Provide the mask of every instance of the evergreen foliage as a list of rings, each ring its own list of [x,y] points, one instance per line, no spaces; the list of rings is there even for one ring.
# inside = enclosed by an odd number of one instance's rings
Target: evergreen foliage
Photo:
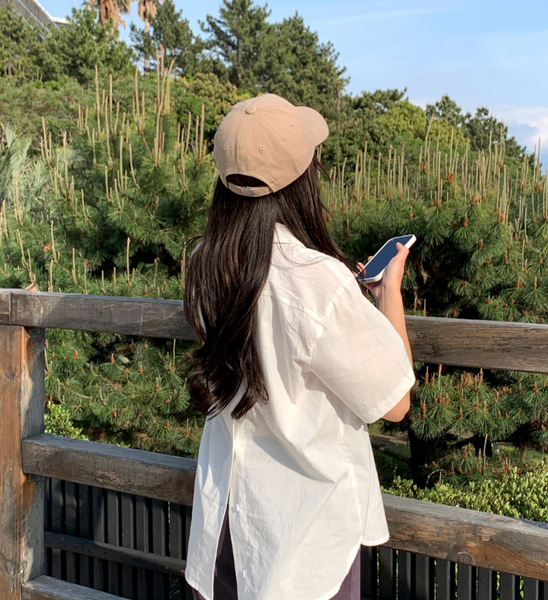
[[[69,77],[83,84],[93,83],[96,67],[101,75],[107,75],[113,73],[120,77],[131,75],[134,67],[132,61],[134,57],[133,50],[124,42],[120,40],[118,30],[102,26],[95,20],[91,10],[73,8],[71,16],[67,17],[67,24],[53,30],[51,34],[47,36],[44,42],[44,54],[49,58],[43,59],[42,72],[45,81],[58,81],[65,77]]]
[[[22,78],[38,78],[40,74],[40,67],[44,54],[44,47],[40,40],[43,35],[43,30],[33,23],[26,23],[9,2],[6,7],[0,10],[0,76],[6,76],[18,80]]]
[[[328,117],[331,134],[320,152],[333,177],[323,190],[333,232],[348,254],[361,261],[391,236],[411,232],[417,236],[403,284],[406,304],[414,314],[546,323],[548,311],[548,283],[545,266],[548,249],[548,189],[537,159],[527,156],[498,121],[482,110],[473,118],[445,98],[425,111],[411,104],[401,90],[379,90],[354,96],[344,93],[344,75],[331,44],[322,44],[298,14],[277,24],[268,23],[269,11],[246,0],[224,1],[219,19],[207,18],[208,48],[190,30],[169,0],[150,18],[152,32],[137,39],[138,52],[152,58],[157,72],[128,76],[132,52],[109,28],[98,25],[90,11],[75,11],[68,27],[38,43],[38,33],[9,10],[0,10],[0,94],[0,287],[24,288],[33,282],[42,290],[93,294],[183,298],[183,268],[190,240],[202,231],[216,174],[211,155],[213,131],[234,103],[262,91],[274,91],[296,102],[316,107]],[[168,452],[195,453],[202,423],[190,407],[183,377],[185,346],[181,343],[78,332],[47,331],[47,385],[50,427],[98,439]],[[538,375],[437,367],[416,363],[418,379],[409,420],[413,478],[424,483],[433,472],[452,483],[498,475],[504,467],[491,448],[499,439],[548,449],[548,377]],[[64,418],[68,415],[77,430],[71,430]]]
[[[42,39],[43,33],[36,25],[26,22],[9,3],[5,9],[0,9],[0,74],[11,78],[11,85],[16,85],[22,81],[34,80],[49,81],[64,81],[69,77],[81,83],[93,82],[96,66],[101,74],[114,72],[121,76],[131,74],[133,70],[133,51],[126,43],[119,40],[118,30],[111,30],[98,24],[91,11],[83,9],[73,9],[64,27],[54,29]]]
[[[438,482],[431,488],[421,488],[408,479],[397,476],[391,488],[381,488],[384,493],[437,503],[539,522],[548,523],[548,474],[545,461],[534,465],[524,472],[516,466],[507,466],[506,470],[496,479],[487,479],[477,482],[471,482],[464,487]]]
[[[95,111],[81,111],[73,141],[54,148],[48,135],[41,140],[42,160],[29,160],[28,141],[18,139],[8,127],[0,162],[2,177],[2,208],[0,219],[0,287],[25,287],[31,282],[43,290],[96,294],[182,298],[184,291],[184,265],[187,242],[201,230],[205,219],[204,202],[211,194],[215,173],[210,153],[206,155],[203,134],[204,111],[186,128],[179,126],[170,109],[170,80],[167,74],[158,79],[154,108],[147,110],[136,79],[132,114],[121,113],[112,92],[102,94],[98,86]],[[84,428],[91,437],[166,452],[194,453],[199,440],[199,424],[191,410],[182,371],[185,347],[182,343],[128,339],[120,336],[62,331],[48,331],[46,384],[47,400],[65,406],[75,426]]]
[[[205,22],[201,24],[203,31],[210,36],[206,41],[206,47],[219,56],[227,67],[230,82],[237,87],[251,91],[254,95],[258,92],[265,91],[259,85],[258,78],[265,68],[266,54],[266,41],[271,27],[267,21],[271,11],[266,6],[262,7],[254,5],[252,0],[222,0],[218,19],[208,14]]]
[[[155,16],[150,19],[151,32],[146,28],[140,29],[135,24],[131,24],[131,38],[138,56],[142,56],[146,64],[146,72],[156,71],[156,55],[163,50],[165,57],[165,62],[168,66],[173,61],[173,73],[183,76],[191,76],[198,73],[224,72],[224,67],[220,64],[208,64],[208,58],[203,55],[205,44],[201,38],[193,33],[187,19],[182,18],[182,10],[177,12],[173,0],[166,0],[157,7]]]
[[[356,259],[363,259],[391,236],[414,232],[418,240],[410,254],[403,284],[406,306],[412,307],[411,314],[436,316],[544,323],[548,316],[548,282],[545,265],[548,248],[548,191],[537,160],[532,169],[526,156],[519,166],[505,156],[503,144],[493,143],[488,153],[473,154],[465,147],[452,146],[447,155],[440,153],[437,142],[427,139],[422,147],[416,164],[406,158],[405,149],[390,149],[388,156],[370,157],[365,151],[359,154],[352,185],[347,185],[343,167],[332,171],[334,182],[328,189],[328,203],[333,215],[332,225],[341,245]],[[413,475],[416,482],[424,482],[432,470],[442,469],[447,477],[473,478],[500,469],[496,459],[491,454],[491,442],[524,437],[546,449],[548,445],[548,377],[534,374],[472,371],[440,366],[432,375],[427,365],[416,364],[419,376],[409,420]],[[471,453],[463,442],[472,440],[477,448]]]

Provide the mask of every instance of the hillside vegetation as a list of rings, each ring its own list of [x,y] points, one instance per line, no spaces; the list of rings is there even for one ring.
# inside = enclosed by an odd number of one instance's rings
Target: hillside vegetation
[[[182,299],[185,291],[184,266],[194,239],[203,229],[216,177],[211,140],[219,122],[235,102],[263,92],[275,92],[324,112],[332,133],[319,151],[332,176],[322,189],[331,230],[344,250],[357,261],[374,252],[391,236],[414,232],[418,239],[409,256],[403,291],[408,314],[545,323],[548,316],[548,190],[538,157],[528,155],[485,108],[466,116],[447,96],[425,110],[409,102],[404,91],[392,90],[346,94],[344,72],[331,45],[322,43],[297,15],[278,24],[269,23],[267,12],[247,2],[224,2],[219,19],[207,17],[204,39],[196,37],[169,0],[165,0],[150,23],[152,30],[133,32],[134,48],[120,41],[116,31],[97,22],[93,11],[75,10],[67,26],[38,43],[35,29],[23,23],[11,9],[0,11],[0,288],[24,288],[33,283],[43,291]],[[162,452],[196,455],[203,418],[191,406],[183,375],[187,346],[180,342],[48,329],[46,387],[50,430]],[[423,486],[433,472],[442,483],[457,485],[534,470],[527,448],[548,449],[548,376],[477,370],[416,363],[417,380],[408,420],[384,427],[409,429],[411,444],[410,470],[416,483]],[[524,454],[508,457],[492,450],[501,441],[510,442]],[[233,51],[235,40],[247,48],[243,56]],[[132,63],[137,56],[147,59],[143,69]],[[285,51],[271,52],[274,43]]]

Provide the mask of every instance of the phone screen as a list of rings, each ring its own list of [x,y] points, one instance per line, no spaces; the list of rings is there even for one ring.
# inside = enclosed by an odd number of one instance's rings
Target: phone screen
[[[398,241],[404,245],[414,236],[411,234],[393,238],[384,245],[365,266],[365,273],[361,273],[358,275],[358,279],[371,278],[377,277],[386,267],[390,261],[397,253],[396,245]]]

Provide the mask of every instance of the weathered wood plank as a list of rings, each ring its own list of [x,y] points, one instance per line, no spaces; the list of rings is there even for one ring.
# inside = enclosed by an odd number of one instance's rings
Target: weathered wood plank
[[[0,321],[20,325],[107,332],[141,336],[187,339],[195,339],[184,319],[182,301],[69,294],[16,290],[1,290],[0,295]],[[452,365],[548,373],[548,325],[430,317],[406,316],[406,322],[415,360]]]
[[[69,583],[45,576],[41,576],[26,583],[23,587],[22,600],[120,600],[120,597],[103,592],[74,584]]]
[[[99,443],[42,434],[23,441],[23,468],[26,473],[55,477],[75,482],[188,505],[192,503],[196,461],[181,457],[160,454]]]
[[[488,513],[383,494],[383,499],[391,536],[387,546],[457,562],[544,580],[548,580],[548,532],[543,525]]]
[[[19,325],[116,333],[140,336],[186,339],[190,340],[195,339],[184,318],[182,302],[173,300],[69,294],[11,290],[11,324]]]
[[[543,373],[548,373],[548,325],[538,324],[501,322],[478,320],[407,316],[406,323],[414,360],[466,367],[477,367]]]
[[[45,537],[46,546],[77,554],[98,558],[111,562],[119,563],[127,567],[136,567],[153,570],[159,573],[183,577],[186,564],[184,560],[150,553],[111,544],[98,542],[77,537],[46,532]]]
[[[44,330],[0,325],[0,547],[0,599],[5,600],[19,600],[21,596],[21,586],[25,581],[43,574],[44,560],[43,536],[44,526],[44,481],[34,475],[24,475],[22,470],[21,449],[21,438],[42,433],[44,425]]]

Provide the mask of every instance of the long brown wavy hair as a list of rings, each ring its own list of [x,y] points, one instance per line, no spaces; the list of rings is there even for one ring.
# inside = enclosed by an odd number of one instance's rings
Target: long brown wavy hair
[[[327,229],[326,210],[320,198],[320,172],[329,177],[323,166],[315,156],[308,169],[294,182],[277,192],[258,198],[243,197],[232,192],[219,180],[216,185],[205,233],[188,262],[184,306],[186,320],[201,344],[194,350],[188,367],[189,387],[193,404],[210,417],[217,415],[233,400],[238,392],[242,394],[231,413],[232,418],[241,419],[257,401],[268,402],[268,394],[254,336],[258,299],[266,281],[270,266],[274,232],[276,223],[282,223],[307,247],[341,260],[351,268],[353,264],[337,246]],[[238,185],[265,185],[257,179],[239,175],[230,175],[229,180]]]

